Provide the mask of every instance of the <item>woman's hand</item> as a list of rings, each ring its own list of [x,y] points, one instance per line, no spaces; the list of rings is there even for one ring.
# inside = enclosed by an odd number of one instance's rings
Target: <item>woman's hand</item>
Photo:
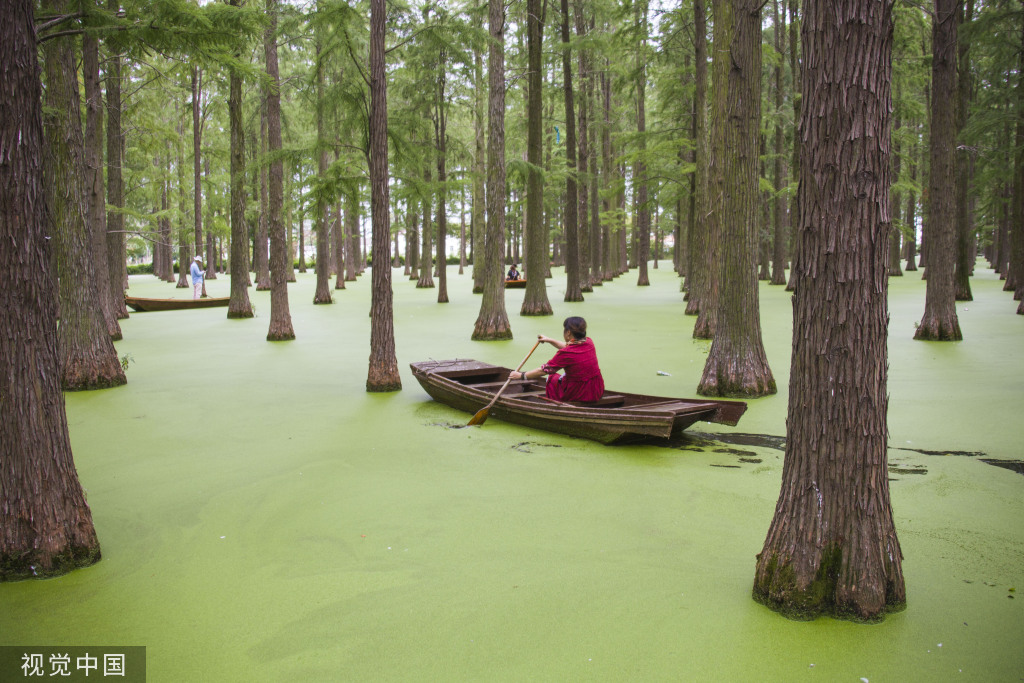
[[[538,335],[538,342],[544,343],[555,344],[557,340],[551,338],[544,335]]]

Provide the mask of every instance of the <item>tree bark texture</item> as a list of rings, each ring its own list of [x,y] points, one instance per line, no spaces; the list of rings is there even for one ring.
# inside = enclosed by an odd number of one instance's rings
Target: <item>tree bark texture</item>
[[[788,224],[787,202],[783,192],[788,183],[785,173],[783,122],[780,117],[775,123],[774,140],[774,156],[773,173],[774,183],[772,257],[770,285],[785,285],[787,281],[785,276],[786,256],[786,235]],[[774,42],[779,55],[784,54],[782,14],[779,10],[780,0],[773,1]],[[783,102],[783,69],[781,60],[774,66],[774,94],[776,111],[781,113]]]
[[[64,390],[87,390],[111,387],[126,384],[126,379],[103,317],[96,285],[96,268],[86,227],[84,144],[80,114],[80,99],[73,38],[63,37],[44,42],[43,47],[46,85],[44,111],[46,189],[52,222],[56,235],[56,260],[59,280],[60,304],[59,344],[62,382]],[[45,9],[59,15],[73,10],[67,2],[47,2]]]
[[[333,304],[330,284],[331,260],[330,237],[330,202],[322,188],[316,195],[315,203],[316,223],[316,285],[313,304]],[[325,100],[325,84],[322,48],[322,28],[317,27],[316,50],[317,104],[316,117],[318,152],[318,174],[320,179],[325,179],[329,165],[329,151],[327,143],[327,132],[324,119],[326,105]]]
[[[639,241],[637,258],[638,272],[637,286],[650,286],[647,262],[650,257],[651,213],[648,201],[648,186],[646,156],[646,49],[647,23],[647,3],[642,1],[636,4],[640,41],[637,53],[638,78],[636,83],[637,95],[637,127],[639,148],[634,181],[636,188],[636,229]]]
[[[203,122],[200,114],[202,89],[202,70],[193,65],[191,73],[191,99],[193,142],[193,202],[194,236],[194,255],[203,256],[203,234],[201,168],[201,146],[203,126]],[[208,258],[204,258],[204,265],[209,275],[213,273],[214,267]],[[202,282],[202,297],[207,297],[206,286],[206,277]]]
[[[591,150],[589,143],[589,119],[590,101],[588,85],[590,78],[590,48],[582,44],[577,51],[578,81],[577,132],[576,138],[578,143],[577,166],[578,171],[577,180],[577,249],[579,264],[579,277],[581,293],[593,292],[591,270],[590,217],[589,213],[590,203],[587,171],[590,160]],[[574,23],[577,37],[582,40],[588,33],[584,15],[584,0],[573,0]]]
[[[485,179],[486,167],[485,116],[482,55],[480,49],[475,49],[474,54],[474,116],[474,142],[471,229],[473,247],[472,252],[473,276],[474,281],[473,293],[483,293],[486,269],[484,253],[486,222],[486,198]],[[473,8],[477,7],[476,1]]]
[[[723,250],[719,273],[720,288],[716,331],[697,392],[707,396],[762,396],[776,393],[776,387],[763,347],[760,323],[756,256],[758,252],[760,215],[759,168],[761,101],[761,30],[759,0],[730,0],[732,7],[732,39],[728,46],[727,105],[723,132],[724,154],[721,159],[721,179],[724,196],[720,218]]]
[[[176,156],[178,207],[178,215],[181,222],[177,227],[178,241],[178,260],[179,264],[176,288],[189,288],[190,284],[187,275],[191,258],[188,253],[191,240],[189,227],[187,225],[189,210],[185,188],[184,161],[184,114],[179,112],[177,133]]]
[[[269,291],[271,287],[270,265],[268,252],[269,232],[269,174],[267,165],[262,158],[259,164],[260,206],[259,216],[256,233],[253,263],[257,291]],[[268,95],[264,91],[261,104],[260,149],[260,156],[266,155],[267,149],[267,117]]]
[[[447,282],[447,259],[446,248],[447,226],[447,210],[446,193],[447,174],[446,165],[447,146],[446,77],[446,52],[443,48],[440,52],[437,79],[437,90],[435,108],[435,134],[436,160],[438,177],[437,220],[437,239],[438,303],[448,303]]]
[[[416,284],[416,288],[435,288],[432,273],[433,260],[432,247],[431,216],[431,197],[429,191],[423,195],[423,225],[420,232],[421,242],[419,270],[419,277]],[[424,178],[425,187],[431,187],[432,177],[429,167],[426,168]]]
[[[542,173],[543,135],[544,120],[542,106],[543,63],[542,58],[543,39],[542,6],[541,0],[527,0],[527,50],[528,54],[527,95],[527,160],[529,165],[526,192],[526,231],[527,237],[525,271],[527,282],[520,314],[526,316],[544,316],[554,314],[548,297],[545,278],[548,255],[547,247],[548,235],[543,217],[544,203],[544,193]]]
[[[700,339],[713,339],[716,334],[720,280],[720,256],[724,207],[723,166],[726,151],[724,147],[725,121],[727,106],[729,63],[727,46],[732,43],[734,30],[733,8],[730,0],[713,0],[713,46],[724,46],[714,50],[712,57],[713,86],[710,106],[708,171],[707,238],[707,261],[706,282],[701,293],[702,297],[694,326],[693,337]]]
[[[887,463],[887,264],[889,237],[890,140],[892,23],[890,3],[871,0],[836,0],[808,4],[803,27],[804,71],[800,167],[797,284],[793,299],[794,325],[786,451],[779,499],[756,569],[753,598],[791,618],[812,618],[822,614],[859,620],[877,620],[906,604],[902,557],[890,505]]]
[[[386,11],[384,0],[371,0],[369,60],[370,68],[369,170],[370,178],[373,264],[372,273],[370,354],[366,390],[370,392],[386,392],[400,390],[402,386],[398,368],[395,348],[391,270],[387,264],[390,233],[387,132],[387,107],[384,38]]]
[[[504,296],[504,266],[503,262],[506,215],[505,140],[504,136],[505,84],[504,54],[505,12],[502,0],[489,0],[488,25],[490,37],[488,59],[489,82],[486,205],[487,211],[483,253],[484,263],[483,293],[480,312],[471,339],[481,341],[512,339],[512,332],[506,312]]]
[[[695,129],[694,216],[692,229],[688,237],[687,293],[685,315],[697,315],[701,309],[702,301],[707,298],[708,274],[712,261],[710,238],[708,166],[709,154],[707,104],[707,53],[705,5],[703,0],[694,0],[695,100]]]
[[[0,380],[0,492],[0,581],[55,576],[99,561],[100,548],[89,509],[74,465],[61,386],[56,320],[58,312],[54,269],[48,242],[52,227],[47,212],[47,194],[44,188],[53,178],[44,179],[41,92],[34,20],[34,3],[29,0],[8,0],[0,4],[0,96],[0,264],[7,280],[0,291],[0,367],[5,369]]]
[[[268,233],[271,245],[270,266],[271,316],[267,337],[267,341],[283,341],[295,339],[295,335],[290,315],[287,285],[288,275],[293,269],[285,228],[282,218],[283,198],[283,162],[278,158],[270,163],[268,178]],[[277,0],[266,0],[269,23],[264,35],[264,48],[267,74],[270,80],[267,95],[267,126],[268,148],[271,156],[282,148],[279,74],[277,48]]]
[[[122,103],[121,90],[121,54],[108,54],[105,62],[106,110],[107,133],[106,137],[107,157],[107,204],[110,208],[106,217],[107,263],[109,292],[108,296],[118,319],[127,319],[129,315],[125,301],[124,293],[127,286],[126,241],[124,217],[120,210],[125,206],[122,166],[124,155],[124,135],[121,124]],[[119,0],[107,0],[107,10],[117,10]],[[167,260],[173,266],[173,255]]]
[[[86,114],[85,149],[86,225],[92,253],[91,259],[94,264],[95,280],[97,296],[108,332],[114,342],[123,338],[113,301],[107,250],[106,201],[103,166],[103,105],[99,74],[99,45],[96,37],[85,33],[82,38],[83,50],[82,64]]]
[[[583,301],[580,274],[578,235],[577,150],[575,110],[573,92],[572,65],[570,41],[568,0],[561,0],[561,21],[562,53],[566,132],[565,142],[566,156],[566,177],[565,214],[563,228],[563,234],[565,241],[565,254],[566,288],[564,302],[576,302]]]
[[[959,341],[962,337],[955,306],[956,202],[956,108],[958,52],[957,29],[957,0],[935,0],[932,37],[932,88],[928,210],[925,239],[927,254],[927,280],[925,310],[914,336],[916,340]]]
[[[970,283],[974,259],[973,249],[974,231],[970,209],[971,161],[972,150],[967,145],[956,145],[955,189],[956,259],[954,270],[955,301],[974,301]],[[958,140],[966,126],[971,99],[970,47],[968,41],[961,37],[958,41],[958,70],[956,102],[956,136]],[[970,28],[974,4],[973,0],[957,3],[958,37],[964,35],[960,27]]]
[[[248,293],[248,232],[246,220],[245,159],[245,148],[242,89],[242,76],[232,69],[229,76],[229,99],[228,103],[230,135],[230,191],[231,255],[230,259],[231,279],[230,299],[227,314],[228,319],[252,318],[254,313]],[[233,6],[239,6],[240,0],[230,0]]]

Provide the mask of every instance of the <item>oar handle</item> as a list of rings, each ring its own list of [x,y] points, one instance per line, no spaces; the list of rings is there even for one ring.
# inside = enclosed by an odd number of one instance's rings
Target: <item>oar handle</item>
[[[511,381],[511,372],[510,375],[491,401],[484,409],[487,410],[494,405],[505,389]],[[516,369],[516,372],[520,371],[535,350],[541,342],[539,338],[530,351]]]

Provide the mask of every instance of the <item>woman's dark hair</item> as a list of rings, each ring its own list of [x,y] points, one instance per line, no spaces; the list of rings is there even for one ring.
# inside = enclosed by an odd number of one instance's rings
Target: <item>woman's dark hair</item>
[[[586,338],[586,334],[587,324],[584,318],[580,317],[568,317],[563,323],[563,329],[571,333],[575,340],[582,340]]]

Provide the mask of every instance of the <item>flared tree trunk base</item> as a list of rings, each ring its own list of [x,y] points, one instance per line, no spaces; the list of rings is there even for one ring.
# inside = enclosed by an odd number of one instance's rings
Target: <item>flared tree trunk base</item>
[[[488,320],[482,321],[478,320],[475,326],[471,339],[474,341],[489,341],[508,340],[513,339],[513,335],[507,320]]]
[[[922,320],[915,333],[914,340],[933,341],[962,341],[962,334],[957,319],[955,316],[950,319],[942,319],[934,318]]]
[[[800,581],[791,560],[778,553],[758,555],[758,563],[752,595],[754,600],[790,619],[811,620],[823,615],[841,619],[872,623],[881,621],[886,614],[900,611],[906,608],[905,586],[901,569],[898,565],[885,567],[844,567],[843,548],[833,545],[822,550],[820,556],[813,559],[818,563],[817,571],[809,570],[803,574],[815,577],[808,581]],[[872,575],[884,571],[885,579],[876,583],[855,582],[854,577],[861,575]]]
[[[687,304],[685,311],[685,315],[692,316],[697,316],[700,310],[699,303],[696,297],[691,297],[688,291],[684,297],[684,300]]]
[[[696,339],[713,340],[715,332],[715,322],[707,316],[702,314],[702,311],[698,311],[698,316],[692,336]]]
[[[232,304],[229,304],[229,308],[227,314],[227,319],[245,319],[254,317],[254,313],[250,305],[237,307]]]
[[[377,393],[400,391],[403,388],[396,364],[394,368],[389,370],[371,367],[369,371],[366,383],[366,392]]]
[[[549,302],[530,302],[524,301],[519,315],[526,316],[548,316],[553,315],[553,310]]]
[[[738,367],[734,362],[716,363],[710,358],[696,392],[702,396],[730,398],[756,398],[777,393],[776,383],[768,366],[750,361]]]
[[[91,542],[65,544],[57,548],[48,549],[29,547],[23,549],[7,548],[0,552],[0,582],[9,582],[37,578],[42,579],[60,576],[80,568],[90,566],[100,561],[101,553],[98,541],[90,525],[89,533]]]
[[[435,287],[433,280],[428,278],[427,280],[421,279],[418,280],[416,286],[417,289],[421,289],[425,288],[430,289]]]
[[[481,284],[479,285],[474,285],[472,292],[474,294],[482,294],[484,290],[483,285]]]
[[[313,303],[314,305],[323,304],[333,304],[334,302],[333,298],[330,293],[329,288],[322,292],[319,288],[314,295]]]
[[[73,359],[65,360],[62,375],[62,388],[66,391],[83,391],[110,388],[123,385],[127,383],[126,375],[115,353],[101,361],[79,359]]]

